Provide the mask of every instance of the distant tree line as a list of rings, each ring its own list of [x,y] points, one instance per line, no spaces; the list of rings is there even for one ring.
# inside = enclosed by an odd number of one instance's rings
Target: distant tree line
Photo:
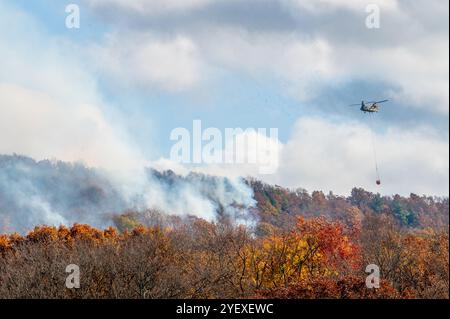
[[[310,194],[304,189],[291,190],[277,186],[269,185],[254,179],[248,181],[254,192],[254,196],[257,202],[257,206],[253,214],[257,216],[260,221],[260,230],[263,234],[271,228],[289,229],[299,215],[308,218],[322,216],[332,221],[341,221],[350,226],[355,222],[360,222],[366,217],[373,215],[391,217],[396,226],[403,229],[414,230],[431,228],[436,230],[449,229],[449,202],[448,197],[419,196],[415,194],[405,197],[399,195],[389,196],[383,196],[366,191],[361,188],[354,188],[348,197],[335,195],[331,192],[326,195],[320,191],[314,191]]]

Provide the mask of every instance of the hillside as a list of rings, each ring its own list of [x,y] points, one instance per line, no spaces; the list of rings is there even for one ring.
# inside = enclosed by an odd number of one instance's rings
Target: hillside
[[[147,185],[133,194],[126,193],[118,182],[105,172],[87,167],[79,163],[72,164],[59,161],[38,161],[22,156],[4,156],[0,157],[0,231],[6,232],[31,230],[34,226],[42,224],[57,225],[64,224],[69,226],[75,223],[85,223],[98,227],[114,226],[118,215],[134,213],[135,216],[150,211],[181,217],[197,216],[211,221],[223,219],[256,225],[259,233],[263,234],[271,228],[289,229],[299,215],[307,218],[323,216],[332,221],[340,221],[350,226],[354,223],[360,222],[368,215],[384,215],[393,218],[399,227],[414,229],[432,228],[437,229],[449,227],[449,209],[448,198],[440,198],[429,196],[412,194],[408,197],[395,196],[382,196],[368,192],[359,188],[354,188],[349,197],[338,196],[331,193],[325,194],[319,191],[309,192],[303,189],[293,190],[265,184],[257,180],[249,179],[236,182],[225,178],[192,173],[186,176],[180,176],[170,171],[160,172],[150,169],[145,170]],[[151,193],[153,197],[146,198],[138,192],[142,190]]]
[[[448,198],[436,198],[416,195],[385,197],[355,188],[349,197],[298,190],[290,190],[251,179],[237,181],[198,174],[180,176],[170,172],[146,171],[150,187],[158,188],[158,206],[138,196],[127,197],[118,183],[106,173],[83,165],[52,161],[37,161],[21,156],[0,156],[0,298],[349,298],[448,298]],[[66,267],[74,263],[83,273],[80,289],[63,288],[67,276]],[[379,289],[369,289],[366,285],[367,265],[380,267]],[[187,211],[183,214],[171,209],[181,207]],[[203,213],[202,209],[213,209],[213,215]]]

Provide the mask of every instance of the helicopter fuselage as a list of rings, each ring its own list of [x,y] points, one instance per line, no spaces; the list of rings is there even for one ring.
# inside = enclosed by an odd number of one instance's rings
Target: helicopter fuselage
[[[369,106],[365,105],[367,104],[362,103],[360,110],[364,112],[365,113],[374,113],[379,112],[379,107],[376,103]]]

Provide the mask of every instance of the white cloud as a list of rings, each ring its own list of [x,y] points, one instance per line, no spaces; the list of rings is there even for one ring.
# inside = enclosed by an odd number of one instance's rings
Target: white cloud
[[[125,0],[86,0],[88,4],[96,8],[106,9],[110,7],[116,6],[123,9],[129,9],[137,12],[143,14],[152,16],[169,12],[174,12],[191,10],[199,8],[203,6],[212,2],[213,0],[141,0],[131,0],[133,1]]]
[[[379,6],[382,10],[394,10],[398,8],[398,4],[397,0],[370,0],[366,1],[358,0],[282,0],[287,4],[293,5],[295,7],[302,9],[306,9],[314,13],[319,13],[336,9],[345,9],[363,13],[365,13],[365,9],[367,5],[371,4],[375,4]]]
[[[266,73],[288,81],[300,100],[314,99],[327,84],[356,79],[365,79],[388,82],[403,89],[396,98],[417,107],[448,116],[448,36],[438,34],[420,38],[413,42],[397,46],[387,43],[368,47],[358,43],[341,43],[332,40],[325,34],[298,35],[294,33],[256,32],[237,27],[214,27],[206,31],[171,35],[134,31],[112,34],[102,43],[91,50],[94,61],[100,63],[100,69],[120,84],[157,88],[172,91],[188,90],[204,83],[214,68],[225,68],[235,72]],[[138,149],[132,146],[116,126],[109,122],[101,110],[104,106],[96,88],[95,77],[88,73],[76,54],[70,54],[71,45],[48,38],[38,32],[39,28],[29,16],[6,10],[2,6],[0,24],[0,119],[0,153],[23,153],[37,158],[52,157],[65,160],[81,159],[92,165],[127,167],[136,165],[142,158]],[[315,118],[301,118],[288,142],[283,147],[279,171],[272,176],[259,176],[269,182],[295,187],[305,187],[309,189],[328,189],[341,193],[348,193],[353,186],[361,186],[376,191],[369,128],[357,123],[335,123]],[[391,128],[377,136],[383,193],[415,193],[448,194],[448,141],[425,130],[414,128],[403,131]],[[211,166],[199,168],[205,172],[223,175],[258,175],[258,166]],[[156,2],[137,2],[90,0],[95,5],[114,3],[136,10],[149,10]],[[186,10],[204,5],[206,1],[179,2],[167,1],[165,9],[170,10]],[[356,1],[345,2],[328,0],[320,3],[356,10]],[[303,1],[304,6],[312,5],[310,1]],[[160,161],[161,166],[170,165],[165,161]],[[399,13],[392,9],[392,17]]]
[[[216,205],[223,205],[226,214],[236,212],[235,203],[247,207],[254,204],[251,190],[239,180],[231,181],[232,187],[224,180],[219,180],[207,189],[208,197],[201,189],[202,184],[177,183],[177,189],[161,184],[157,178],[151,180],[145,167],[146,162],[140,151],[121,130],[121,123],[117,123],[108,118],[107,108],[96,85],[95,77],[82,61],[83,55],[73,54],[73,44],[63,43],[46,34],[31,17],[0,4],[0,154],[17,153],[39,160],[48,158],[67,161],[82,161],[92,166],[101,168],[97,172],[105,175],[128,203],[130,210],[140,204],[145,208],[157,208],[176,214],[194,214],[213,220],[216,216]],[[183,77],[179,72],[191,73],[184,67],[183,54],[193,48],[188,40],[180,38],[170,43],[151,43],[145,52],[133,52],[136,62],[135,67],[145,68],[148,58],[157,80],[166,81],[168,77],[178,77],[177,82],[181,87],[192,80],[188,77]],[[63,213],[58,211],[44,200],[45,196],[39,194],[31,199],[30,206],[37,221],[50,224],[72,221],[72,217],[65,220]],[[21,204],[26,193],[19,193],[11,200]],[[19,218],[14,218],[13,226],[20,224]],[[100,216],[106,212],[95,211],[94,216]],[[129,66],[125,63],[120,66],[121,71]],[[51,193],[52,189],[45,189],[45,194]],[[32,227],[30,217],[27,226]],[[164,55],[169,60],[161,60]],[[2,28],[6,23],[9,28]]]
[[[291,34],[257,34],[239,29],[214,28],[205,33],[198,36],[198,42],[206,59],[217,68],[227,68],[237,72],[246,72],[251,74],[256,78],[262,74],[268,74],[290,84],[297,98],[301,100],[307,100],[315,97],[324,83],[335,78],[337,68],[332,58],[334,53],[331,45],[322,39],[314,38],[302,40]],[[214,40],[210,40],[211,36]]]
[[[174,91],[187,90],[199,85],[205,76],[206,70],[199,57],[199,53],[195,43],[190,38],[183,36],[178,36],[174,38],[162,39],[147,33],[141,34],[110,34],[104,43],[97,45],[92,49],[93,59],[98,61],[102,70],[113,77],[115,81],[121,85],[137,85],[146,88],[153,88]]]
[[[98,92],[95,78],[86,69],[81,56],[74,54],[74,46],[70,43],[46,35],[34,18],[18,10],[3,5],[1,9],[0,30],[0,125],[2,132],[0,136],[0,153],[18,153],[31,156],[37,159],[50,158],[72,161],[82,160],[90,165],[114,169],[132,166],[143,159],[137,150],[132,147],[119,126],[115,125],[108,120],[104,112],[105,106]]]
[[[288,85],[288,93],[302,101],[310,101],[320,96],[324,88],[345,83],[354,79],[376,81],[392,86],[391,92],[380,92],[380,94],[390,94],[389,98],[395,99],[400,104],[438,114],[448,115],[449,109],[448,36],[439,34],[416,39],[410,43],[399,45],[373,45],[369,46],[365,43],[346,43],[332,42],[323,35],[302,38],[295,34],[281,33],[256,33],[237,28],[212,28],[205,32],[201,32],[192,37],[201,53],[204,63],[219,69],[223,68],[238,72],[250,73],[255,77],[266,74],[274,76]]]
[[[422,194],[439,194],[448,196],[449,164],[449,147],[448,140],[442,140],[434,132],[418,128],[405,131],[390,129],[383,133],[372,133],[368,126],[352,122],[332,122],[317,118],[301,118],[297,123],[292,135],[282,151],[280,170],[277,175],[270,177],[270,181],[293,187],[304,187],[310,190],[318,189],[329,190],[342,194],[348,194],[352,187],[359,186],[386,194],[398,193],[407,195],[411,192]],[[381,187],[376,186],[375,162],[372,144],[372,134],[375,134],[374,138],[382,181]]]
[[[0,84],[0,125],[2,132],[0,139],[0,153],[7,154],[16,153],[28,155],[37,159],[52,158],[69,161],[76,161],[81,160],[92,166],[98,166],[111,169],[120,169],[125,167],[142,166],[143,163],[139,163],[140,158],[117,134],[118,130],[109,124],[96,106],[87,104],[73,104],[69,101],[62,102],[41,91],[33,90],[14,85]]]
[[[131,1],[123,0],[85,0],[91,7],[99,9],[106,9],[114,7],[131,10],[138,13],[149,16],[154,16],[164,14],[181,12],[186,13],[193,10],[206,7],[208,5],[223,2],[234,2],[239,3],[239,0],[175,0],[135,0]],[[369,4],[374,4],[378,5],[384,10],[394,10],[398,8],[398,4],[397,0],[369,0],[365,1],[357,0],[279,0],[285,5],[299,9],[306,9],[314,13],[319,13],[336,9],[345,9],[365,13],[365,7]]]
[[[344,78],[348,77],[371,78],[383,80],[395,85],[399,85],[403,90],[394,98],[415,108],[426,108],[430,111],[448,115],[449,109],[449,92],[448,88],[449,82],[449,62],[447,58],[449,54],[448,41],[441,36],[430,35],[427,39],[418,39],[413,43],[406,46],[392,47],[370,48],[354,45],[349,45],[345,47],[338,47],[333,50],[334,54],[332,63],[335,67],[338,77]]]
[[[138,83],[171,91],[188,90],[205,82],[214,76],[220,77],[220,73],[213,70],[228,69],[235,73],[240,72],[274,75],[288,84],[288,93],[305,102],[320,97],[323,89],[354,80],[365,80],[392,85],[392,97],[408,106],[447,116],[449,109],[448,98],[448,33],[438,28],[442,32],[431,32],[438,22],[432,19],[448,19],[441,1],[420,1],[413,5],[408,2],[393,0],[280,0],[276,3],[286,9],[286,18],[301,12],[301,19],[309,16],[312,25],[284,30],[248,29],[241,18],[231,19],[224,14],[224,21],[216,24],[206,18],[207,12],[197,17],[191,10],[225,2],[205,0],[189,1],[152,1],[88,0],[96,7],[118,6],[139,11],[149,19],[164,12],[170,19],[157,20],[152,24],[114,34],[96,50],[96,61],[101,61],[106,70],[122,83],[127,82]],[[367,4],[378,4],[381,10],[381,30],[370,30],[365,27],[366,8]],[[174,22],[173,12],[182,12],[185,23],[181,27]],[[135,19],[134,15],[126,12],[114,11],[124,21]],[[239,7],[239,1],[227,2],[234,11],[248,9]],[[334,9],[345,9],[350,13],[344,17]],[[254,17],[258,24],[264,25],[262,18]]]
[[[396,194],[409,195],[409,193],[442,195],[449,196],[449,147],[448,140],[443,139],[433,130],[419,128],[403,131],[392,128],[383,133],[375,133],[370,126],[377,125],[376,118],[374,123],[361,124],[356,122],[346,122],[341,119],[329,120],[312,117],[303,117],[298,120],[292,133],[286,144],[261,136],[256,138],[268,147],[267,151],[279,154],[279,167],[273,174],[265,175],[260,174],[258,165],[242,164],[220,164],[195,166],[195,167],[177,164],[165,159],[158,160],[156,168],[171,169],[180,174],[185,174],[191,170],[219,176],[253,176],[269,183],[294,188],[305,188],[310,191],[316,190],[331,191],[338,194],[348,195],[353,187],[360,187],[387,195]],[[382,184],[378,187],[375,182],[377,178],[373,145],[375,148]]]
[[[249,176],[266,175],[272,174],[278,170],[280,164],[280,157],[283,145],[278,138],[278,131],[267,129],[262,130],[249,128],[247,129],[236,129],[232,128],[230,136],[227,137],[226,132],[221,133],[222,140],[218,143],[223,147],[219,149],[214,148],[214,155],[219,154],[221,161],[212,163],[211,160],[203,158],[202,163],[198,164],[182,164],[167,158],[161,158],[155,161],[150,162],[149,165],[155,169],[160,170],[171,170],[180,175],[186,175],[192,171],[210,175],[236,178]],[[204,148],[212,142],[203,141],[202,148]]]

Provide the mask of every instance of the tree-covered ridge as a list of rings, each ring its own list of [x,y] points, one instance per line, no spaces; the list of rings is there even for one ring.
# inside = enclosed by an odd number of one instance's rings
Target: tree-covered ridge
[[[392,217],[398,226],[413,229],[420,229],[431,228],[436,229],[449,228],[449,202],[448,197],[444,198],[412,194],[408,198],[399,195],[389,196],[383,196],[366,191],[360,188],[354,188],[348,197],[335,195],[331,192],[327,195],[320,191],[314,191],[310,193],[303,189],[291,190],[278,186],[269,185],[256,180],[248,181],[254,192],[254,197],[257,202],[257,212],[260,219],[262,230],[270,225],[280,228],[288,227],[297,216],[312,217],[324,216],[330,220],[341,221],[350,226],[359,222],[367,216],[374,215],[381,215]]]
[[[21,156],[0,156],[0,298],[311,298],[448,298],[449,284],[449,257],[448,236],[449,214],[448,199],[414,195],[408,196],[380,196],[355,187],[348,197],[301,189],[291,190],[252,179],[243,180],[245,192],[236,192],[237,185],[229,179],[192,173],[182,177],[170,171],[160,172],[148,169],[147,174],[164,192],[178,192],[191,186],[216,209],[213,221],[202,218],[201,211],[177,215],[170,211],[132,205],[103,172],[82,165],[53,161],[37,161]],[[81,288],[73,290],[65,288],[65,267],[70,264],[80,265],[83,275]],[[371,264],[379,266],[381,274],[380,289],[367,289],[365,282],[366,276],[365,267]],[[8,224],[28,226],[34,224],[31,231],[18,233],[6,231]],[[246,196],[249,190],[250,200],[237,199],[233,195]],[[57,213],[65,220],[51,219],[53,213]],[[84,218],[94,221],[83,224],[76,222]],[[98,227],[106,223],[113,227]]]
[[[171,171],[160,172],[152,169],[146,169],[144,178],[149,180],[149,187],[144,191],[151,191],[158,188],[153,198],[159,200],[161,196],[171,205],[160,205],[157,210],[166,214],[182,216],[191,215],[203,217],[205,202],[213,212],[207,216],[215,220],[225,219],[244,221],[248,218],[252,224],[256,224],[261,234],[270,233],[274,228],[288,229],[294,224],[299,215],[307,218],[322,216],[332,221],[340,221],[350,226],[373,214],[393,217],[398,226],[410,229],[442,228],[449,226],[449,212],[448,197],[442,198],[412,194],[408,197],[396,195],[387,196],[371,193],[359,188],[354,188],[348,197],[315,191],[311,193],[303,189],[291,190],[278,186],[269,185],[257,180],[249,178],[237,184],[229,179],[196,173],[180,176]],[[152,199],[146,201],[142,192],[133,197],[126,196],[121,188],[122,184],[103,171],[87,167],[79,163],[68,163],[60,161],[36,161],[30,158],[16,155],[10,156],[0,155],[0,232],[25,232],[40,224],[69,225],[76,223],[84,223],[101,228],[114,224],[114,218],[130,211],[136,212],[154,210]]]
[[[127,171],[117,172],[88,167],[81,163],[71,163],[53,160],[37,161],[28,157],[16,155],[0,155],[0,232],[25,232],[40,224],[58,225],[63,224],[85,223],[102,229],[113,224],[112,216],[131,210],[136,211],[155,208],[168,214],[185,215],[195,215],[211,220],[221,217],[240,219],[246,208],[255,205],[251,190],[242,179],[234,181],[227,178],[199,174],[177,175],[171,171],[159,172],[150,168],[142,168],[137,171]]]

